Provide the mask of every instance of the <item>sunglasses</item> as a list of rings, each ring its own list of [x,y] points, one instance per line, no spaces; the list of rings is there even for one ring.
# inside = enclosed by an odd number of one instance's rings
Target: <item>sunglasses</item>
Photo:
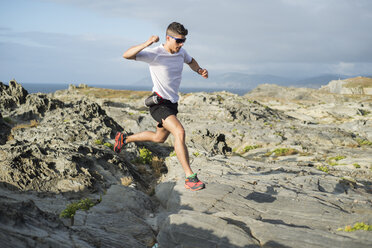
[[[176,38],[170,35],[167,35],[172,38],[177,42],[175,43],[185,43],[186,39],[187,38]]]

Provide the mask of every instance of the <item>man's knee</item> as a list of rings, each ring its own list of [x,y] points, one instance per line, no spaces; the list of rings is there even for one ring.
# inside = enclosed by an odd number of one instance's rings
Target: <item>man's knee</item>
[[[159,143],[164,143],[166,141],[167,137],[155,137],[154,142]]]
[[[184,128],[182,126],[180,127],[179,127],[176,129],[174,134],[175,138],[184,139],[185,139],[185,134],[186,136]]]

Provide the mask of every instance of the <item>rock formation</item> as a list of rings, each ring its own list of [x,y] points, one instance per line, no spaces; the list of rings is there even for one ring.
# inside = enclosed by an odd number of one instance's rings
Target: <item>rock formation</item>
[[[362,77],[358,77],[354,78],[351,78],[343,80],[332,80],[328,85],[321,87],[321,90],[332,93],[343,94],[349,94],[368,95],[372,95],[372,78]]]
[[[146,93],[132,93],[84,87],[74,87],[51,94],[27,94],[18,83],[10,83],[9,87],[1,84],[0,145],[0,243],[10,247],[151,247],[156,243],[161,247],[366,247],[372,243],[370,231],[345,232],[337,230],[361,222],[372,225],[372,142],[372,109],[371,98],[367,96],[352,97],[327,93],[319,90],[288,88],[271,85],[262,85],[245,96],[240,96],[225,92],[181,94],[178,116],[185,127],[192,167],[206,184],[206,189],[196,192],[186,190],[183,185],[184,179],[183,171],[173,151],[173,140],[171,136],[164,144],[143,143],[131,144],[118,155],[110,149],[117,131],[135,132],[154,129],[155,124],[143,104]],[[94,203],[87,211],[78,210],[71,219],[60,217],[60,213],[70,204],[88,198]],[[143,162],[138,158],[143,147],[152,152],[153,162]]]

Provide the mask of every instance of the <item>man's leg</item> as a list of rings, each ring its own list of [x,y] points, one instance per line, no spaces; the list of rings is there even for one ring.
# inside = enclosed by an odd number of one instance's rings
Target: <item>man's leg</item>
[[[114,151],[119,153],[121,151],[122,147],[126,145],[127,143],[139,141],[140,142],[145,142],[147,141],[159,143],[164,143],[168,136],[171,133],[164,128],[160,128],[158,126],[156,132],[146,131],[132,135],[128,136],[124,133],[117,132],[115,139]]]
[[[163,125],[165,129],[169,131],[173,135],[175,139],[175,143],[174,146],[177,157],[183,168],[186,175],[186,177],[191,176],[193,173],[190,166],[189,161],[189,155],[188,150],[185,143],[185,131],[182,125],[175,115],[170,115],[164,120],[162,125]]]
[[[185,188],[195,191],[205,188],[205,184],[199,180],[197,176],[193,172],[190,166],[189,161],[189,155],[188,150],[185,143],[185,131],[182,125],[176,117],[175,115],[170,115],[163,121],[162,125],[174,136],[175,140],[174,147],[178,158],[183,168],[186,175],[185,184]]]
[[[146,131],[138,133],[131,135],[126,138],[126,143],[135,142],[147,142],[147,141],[151,142],[160,143],[164,143],[170,134],[171,133],[164,128],[159,128],[158,126],[156,132],[148,131]]]

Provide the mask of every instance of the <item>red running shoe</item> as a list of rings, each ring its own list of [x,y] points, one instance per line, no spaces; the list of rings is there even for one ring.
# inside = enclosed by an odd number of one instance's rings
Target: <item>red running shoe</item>
[[[190,176],[185,179],[185,188],[189,189],[193,191],[195,191],[200,190],[205,188],[205,184],[198,179],[196,173]]]
[[[118,131],[115,137],[115,140],[114,151],[118,153],[120,153],[120,152],[122,148],[122,147],[126,145],[126,141],[125,141],[127,136],[126,134],[119,132]]]

